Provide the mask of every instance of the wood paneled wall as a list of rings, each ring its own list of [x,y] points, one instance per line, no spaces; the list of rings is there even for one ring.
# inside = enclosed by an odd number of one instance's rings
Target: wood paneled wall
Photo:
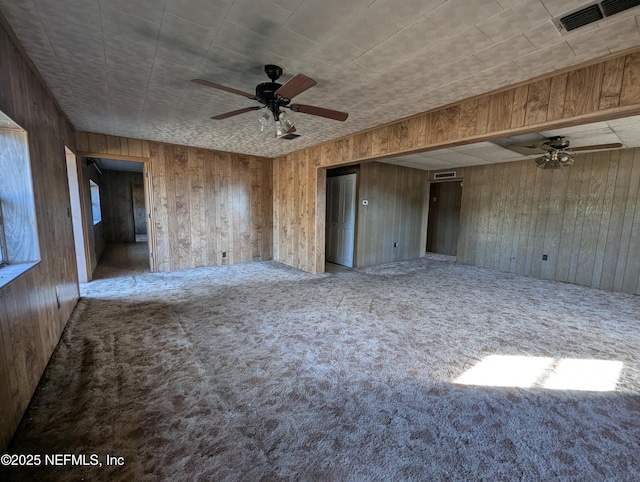
[[[318,214],[324,194],[320,176],[324,171],[316,168],[343,165],[406,153],[424,151],[457,144],[463,144],[631,115],[640,114],[640,53],[636,52],[610,56],[600,62],[560,72],[466,100],[405,119],[311,147],[276,159],[274,167],[274,255],[276,259],[306,271],[321,272],[324,268],[324,219]]]
[[[458,245],[458,262],[483,267],[610,290],[640,294],[640,148],[578,155],[573,166],[558,170],[539,170],[532,160],[466,168],[461,215],[461,229]]]
[[[359,179],[358,216],[356,250],[356,267],[364,267],[394,261],[406,260],[424,256],[425,252],[428,202],[428,171],[374,162],[361,165]],[[364,199],[368,200],[368,206],[361,205]]]
[[[139,172],[114,171],[105,169],[100,179],[100,195],[101,201],[103,233],[105,242],[135,242],[135,230],[133,196],[132,186],[136,184],[143,185],[143,174]],[[144,213],[144,196],[141,201]]]
[[[326,206],[326,169],[319,169],[321,154],[320,148],[315,148],[297,152],[274,160],[273,169],[273,259],[312,273],[324,273]]]
[[[151,178],[153,207],[152,218],[154,225],[154,255],[157,271],[169,271],[206,266],[214,266],[272,259],[273,208],[272,195],[272,159],[154,142],[140,141],[90,133],[76,133],[78,150],[98,157],[129,158],[148,161],[148,171]]]
[[[32,269],[0,290],[0,453],[7,446],[26,408],[79,296],[72,225],[68,212],[70,205],[66,166],[65,143],[71,150],[75,149],[72,129],[17,49],[7,31],[0,25],[0,109],[27,131],[34,195],[35,210],[41,262]],[[60,299],[59,308],[56,299],[56,286]]]

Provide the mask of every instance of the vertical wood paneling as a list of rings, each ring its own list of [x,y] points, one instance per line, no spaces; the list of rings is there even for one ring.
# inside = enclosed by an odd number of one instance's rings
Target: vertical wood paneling
[[[359,173],[359,198],[357,202],[356,267],[361,267],[394,261],[416,258],[424,255],[426,239],[426,216],[428,193],[428,175],[426,171],[373,162],[361,165]],[[361,203],[362,198],[370,201],[365,207]]]
[[[566,281],[596,288],[638,293],[640,274],[640,148],[578,155],[573,166],[565,169],[549,171],[538,170],[532,161],[525,161],[465,168],[463,203],[461,209],[461,231],[470,238],[459,243],[458,262],[561,281]],[[494,244],[493,233],[496,223],[500,234]],[[550,259],[543,261],[542,254],[547,254]]]
[[[563,115],[566,117],[576,117],[590,112],[597,111],[599,107],[604,68],[604,64],[598,64],[567,73],[566,87],[556,93],[559,99],[564,98],[564,110]]]
[[[626,56],[620,98],[620,106],[626,106],[640,103],[640,53],[636,53]]]
[[[66,210],[70,205],[66,166],[65,145],[75,151],[76,147],[72,129],[13,44],[4,29],[0,29],[0,110],[26,130],[31,164],[31,182],[34,192],[35,215],[41,262],[29,271],[0,290],[0,364],[0,382],[3,386],[0,390],[0,452],[4,451],[28,404],[48,360],[77,301],[79,294],[72,226]],[[62,305],[57,306],[55,295],[57,286]]]
[[[531,125],[541,123],[546,121],[549,104],[549,98],[551,86],[551,79],[545,79],[534,82],[529,85],[528,94],[525,125]]]
[[[600,97],[599,109],[601,110],[618,107],[620,103],[620,98],[624,71],[625,59],[624,57],[619,57],[606,62],[605,61],[602,87]]]
[[[571,104],[566,102],[567,84],[568,74],[562,74],[552,78],[550,87],[548,108],[546,120],[548,121],[552,121],[568,117],[573,117],[572,113]],[[564,109],[568,108],[567,115],[564,115]],[[595,88],[595,86],[591,86],[590,87]]]
[[[106,242],[135,242],[135,227],[133,206],[132,185],[136,184],[143,185],[143,173],[135,172],[113,171],[104,169],[103,174],[99,179],[101,203],[103,222],[103,237]]]

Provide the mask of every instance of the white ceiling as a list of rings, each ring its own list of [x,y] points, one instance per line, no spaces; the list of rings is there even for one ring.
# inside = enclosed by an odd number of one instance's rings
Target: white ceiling
[[[550,19],[593,2],[579,0],[0,0],[0,7],[70,120],[80,130],[267,156],[275,156],[407,116],[640,44],[640,6],[562,36]],[[256,104],[251,100],[191,83],[191,79],[202,78],[252,93],[256,84],[267,80],[262,67],[269,62],[284,67],[283,81],[300,72],[318,80],[318,85],[296,98],[298,102],[346,111],[351,115],[344,123],[297,113],[296,126],[302,137],[292,141],[264,137],[258,132],[255,112],[215,122],[210,116]]]
[[[434,170],[513,161],[539,157],[541,155],[524,156],[490,141],[466,145],[385,159],[385,163],[396,164],[404,166],[426,170]],[[626,148],[640,147],[640,116],[634,116],[605,122],[601,122],[508,138],[499,140],[502,145],[527,140],[535,141],[554,136],[563,136],[569,141],[572,148],[599,144],[620,143]]]

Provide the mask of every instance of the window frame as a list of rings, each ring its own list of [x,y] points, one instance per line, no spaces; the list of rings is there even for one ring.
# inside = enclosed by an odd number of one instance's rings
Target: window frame
[[[102,222],[101,202],[100,193],[100,185],[94,181],[90,179],[89,181],[90,187],[90,197],[92,208],[92,221],[94,226]],[[98,216],[95,215],[98,214]]]
[[[7,252],[6,241],[4,231],[4,225],[2,213],[2,203],[0,199],[0,267],[6,266],[8,263],[8,257]]]

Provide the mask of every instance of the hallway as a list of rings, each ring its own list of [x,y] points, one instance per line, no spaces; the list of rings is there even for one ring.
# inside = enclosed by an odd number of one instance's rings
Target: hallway
[[[150,272],[148,257],[148,248],[146,240],[145,242],[127,243],[108,243],[93,275],[93,280],[131,276],[143,274]]]

